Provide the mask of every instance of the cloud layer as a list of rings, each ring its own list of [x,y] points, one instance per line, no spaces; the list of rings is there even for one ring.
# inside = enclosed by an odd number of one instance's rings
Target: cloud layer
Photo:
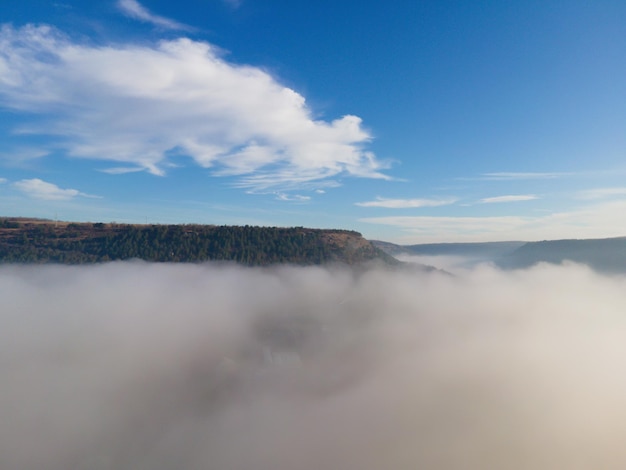
[[[434,207],[453,204],[457,200],[453,198],[441,199],[393,199],[378,197],[375,200],[355,203],[355,205],[363,207],[371,207],[392,208],[396,209],[409,208]]]
[[[545,172],[494,172],[483,174],[479,179],[500,181],[499,180],[507,181],[512,180],[555,179],[571,175],[571,173]]]
[[[624,447],[626,380],[621,372],[626,354],[626,290],[623,279],[601,277],[580,266],[540,266],[532,270],[503,273],[484,267],[460,277],[381,271],[356,274],[339,270],[285,268],[268,270],[136,263],[116,263],[86,267],[0,267],[1,320],[0,367],[4,385],[0,400],[0,461],[2,468],[76,468],[195,469],[358,468],[363,470],[433,468],[442,469],[621,469],[626,458]]]
[[[126,15],[132,18],[145,22],[153,24],[155,26],[166,29],[177,30],[187,30],[192,29],[187,26],[170,19],[154,14],[138,2],[135,0],[117,0],[118,8]]]
[[[399,228],[404,232],[407,243],[434,243],[451,241],[462,242],[506,241],[516,240],[533,241],[551,239],[592,238],[602,238],[623,236],[626,231],[626,221],[620,216],[626,209],[626,200],[615,200],[607,202],[586,205],[567,211],[551,213],[544,215],[514,216],[460,216],[456,217],[438,216],[394,216],[361,218],[361,222],[380,225],[387,225]],[[396,238],[400,244],[402,236]]]
[[[509,195],[499,196],[484,198],[479,201],[482,203],[499,203],[516,202],[534,200],[539,198],[535,195],[529,194],[531,195]]]
[[[329,122],[314,118],[302,95],[282,85],[260,68],[230,63],[210,44],[185,38],[160,42],[155,45],[120,44],[105,46],[77,43],[49,26],[27,26],[17,29],[5,24],[0,31],[0,102],[3,107],[36,116],[38,120],[14,130],[18,134],[55,136],[50,148],[61,149],[71,156],[113,162],[112,174],[139,168],[161,176],[171,157],[189,156],[203,168],[212,168],[215,175],[238,177],[238,185],[258,191],[279,186],[298,186],[343,175],[371,178],[386,178],[380,171],[385,167],[365,146],[372,139],[357,116],[347,115]],[[127,12],[135,2],[125,2]]]
[[[578,195],[579,199],[586,199],[591,200],[600,199],[619,198],[623,198],[626,194],[626,187],[610,187],[608,188],[597,188],[586,190],[580,191]]]
[[[37,178],[32,179],[26,179],[18,181],[12,184],[14,187],[26,195],[35,199],[48,200],[68,200],[78,196],[89,197],[94,197],[74,189],[63,189],[52,183],[46,182]]]

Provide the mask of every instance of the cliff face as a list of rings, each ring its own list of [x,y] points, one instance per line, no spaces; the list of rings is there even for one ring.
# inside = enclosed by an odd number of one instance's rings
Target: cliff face
[[[331,248],[334,257],[333,261],[351,264],[356,264],[373,261],[381,262],[390,265],[400,264],[396,259],[389,255],[369,241],[362,237],[360,233],[352,231],[324,230],[321,235],[324,244]]]
[[[324,230],[299,227],[292,228],[237,226],[189,225],[133,225],[93,223],[69,223],[24,219],[0,219],[0,262],[11,263],[61,263],[78,264],[130,259],[138,259],[157,262],[182,262],[231,261],[250,266],[259,266],[283,263],[310,265],[330,263],[359,264],[372,261],[393,264],[395,260],[374,246],[357,232],[342,230]]]

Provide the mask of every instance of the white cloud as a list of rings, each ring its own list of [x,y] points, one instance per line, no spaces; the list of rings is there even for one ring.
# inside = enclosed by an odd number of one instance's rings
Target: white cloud
[[[76,43],[48,26],[27,26],[17,30],[5,24],[0,33],[0,98],[6,107],[47,118],[44,124],[32,124],[21,132],[59,136],[55,148],[62,148],[72,157],[104,160],[141,167],[154,174],[163,175],[170,154],[190,156],[200,166],[212,169],[215,175],[239,177],[239,186],[257,190],[303,184],[343,175],[370,178],[388,178],[380,171],[387,166],[364,148],[372,138],[357,116],[348,115],[331,121],[315,120],[302,95],[282,85],[260,68],[229,63],[223,59],[212,45],[183,38],[152,45],[134,45],[96,46]]]
[[[571,173],[553,172],[494,172],[492,173],[486,173],[481,175],[480,179],[489,180],[518,180],[541,179],[553,179],[571,175]]]
[[[500,203],[513,202],[526,201],[538,199],[537,195],[506,195],[504,196],[500,196],[494,197],[484,198],[479,201],[482,203]]]
[[[123,174],[136,172],[143,171],[144,169],[140,167],[111,167],[113,168],[109,168],[98,170],[101,171],[101,172],[114,175]]]
[[[119,0],[117,4],[119,9],[126,15],[132,18],[149,23],[161,28],[175,30],[190,30],[190,27],[167,18],[153,14],[136,0]]]
[[[0,184],[3,184],[7,182],[7,179],[5,178],[0,178]]]
[[[277,192],[276,197],[277,200],[295,202],[306,202],[310,200],[311,198],[310,196],[298,195],[291,195],[284,193],[278,193]]]
[[[440,242],[451,241],[452,236],[454,241],[476,241],[493,237],[497,239],[505,239],[510,234],[515,233],[532,219],[513,216],[495,217],[450,217],[428,216],[389,216],[387,217],[373,217],[360,219],[360,221],[375,224],[389,225],[402,229],[411,234],[420,242]]]
[[[44,157],[48,155],[51,151],[45,149],[29,147],[22,147],[13,149],[9,152],[0,152],[0,160],[4,160],[17,164],[31,160],[39,159]]]
[[[33,179],[26,179],[13,183],[13,186],[30,197],[43,200],[68,200],[78,196],[89,197],[95,197],[81,192],[75,189],[63,189],[51,183],[50,183],[37,178]]]
[[[470,242],[516,240],[532,241],[550,239],[593,238],[614,237],[626,235],[626,220],[623,216],[626,211],[626,201],[614,201],[608,203],[586,206],[567,212],[559,212],[541,216],[516,216],[452,217],[400,216],[361,218],[361,222],[393,226],[403,230],[404,235],[395,240],[402,243],[458,242]]]
[[[588,190],[583,191],[579,193],[578,197],[582,199],[601,199],[614,197],[625,196],[626,194],[626,187],[612,187],[608,188],[599,188]]]
[[[399,208],[411,208],[430,207],[434,207],[453,204],[457,200],[453,198],[443,199],[390,199],[378,197],[374,201],[360,202],[354,204],[363,207]]]

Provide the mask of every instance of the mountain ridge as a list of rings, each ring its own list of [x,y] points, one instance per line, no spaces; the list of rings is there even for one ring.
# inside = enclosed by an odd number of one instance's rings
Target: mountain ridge
[[[23,218],[0,218],[0,263],[48,263],[81,264],[133,259],[157,262],[199,262],[210,261],[233,262],[250,266],[261,266],[284,263],[302,265],[313,265],[335,263],[355,265],[371,262],[394,265],[400,262],[374,246],[357,231],[333,229],[316,229],[301,227],[264,227],[190,224],[183,225],[96,223],[85,222],[79,223]]]
[[[612,238],[589,239],[567,239],[538,241],[526,243],[509,254],[496,260],[496,264],[505,269],[517,269],[526,268],[542,262],[558,264],[568,261],[587,265],[596,271],[608,273],[619,273],[626,272],[626,237],[610,237]]]
[[[626,236],[591,239],[563,239],[528,242],[517,241],[507,242],[447,243],[438,243],[407,245],[400,245],[376,240],[372,241],[374,245],[391,255],[400,257],[404,255],[419,256],[453,256],[464,257],[473,263],[484,262],[491,262],[503,269],[522,269],[531,267],[539,263],[561,264],[567,261],[586,265],[595,270],[602,273],[626,273]]]

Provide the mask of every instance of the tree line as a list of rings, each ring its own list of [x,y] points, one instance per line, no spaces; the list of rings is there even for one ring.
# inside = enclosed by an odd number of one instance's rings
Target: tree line
[[[364,256],[373,256],[367,250],[347,255],[343,246],[329,241],[328,233],[344,235],[348,238],[361,237],[359,233],[350,231],[310,229],[299,227],[290,228],[242,226],[184,225],[133,225],[96,223],[66,224],[60,227],[52,223],[21,223],[0,218],[0,262],[11,263],[53,263],[78,264],[135,259],[158,262],[185,262],[230,261],[249,266],[258,266],[282,263],[309,265],[334,261],[357,262]]]

